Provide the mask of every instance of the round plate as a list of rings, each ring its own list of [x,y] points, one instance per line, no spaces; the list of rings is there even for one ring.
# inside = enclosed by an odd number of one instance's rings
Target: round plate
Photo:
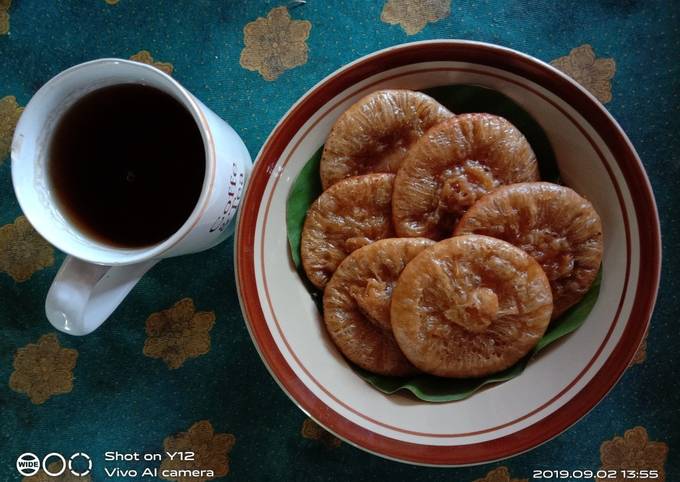
[[[293,401],[322,426],[352,444],[383,457],[416,464],[450,466],[483,463],[515,455],[549,440],[579,420],[605,396],[628,366],[645,333],[655,301],[660,273],[660,238],[658,216],[650,184],[636,152],[617,123],[594,97],[568,77],[541,61],[507,48],[475,42],[443,40],[401,45],[368,55],[333,73],[306,93],[279,122],[259,153],[240,211],[235,251],[239,297],[250,334],[270,373]],[[382,88],[420,89],[457,83],[475,84],[498,90],[526,109],[544,129],[555,152],[563,181],[589,199],[602,217],[605,243],[602,286],[597,303],[582,327],[531,362],[521,377],[480,391],[465,401],[440,404],[427,403],[402,394],[387,396],[360,380],[329,340],[318,312],[290,259],[286,237],[285,204],[294,180],[308,159],[321,147],[336,118],[360,97]]]

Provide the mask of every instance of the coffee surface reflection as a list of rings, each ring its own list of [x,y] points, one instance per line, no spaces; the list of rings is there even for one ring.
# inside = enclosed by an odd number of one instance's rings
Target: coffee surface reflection
[[[98,89],[84,96],[69,108],[59,120],[49,143],[48,160],[48,175],[50,187],[63,215],[85,235],[99,242],[116,247],[138,248],[154,245],[168,238],[182,226],[193,210],[201,193],[205,172],[205,154],[202,136],[191,113],[171,96],[155,88],[137,84],[123,84]]]

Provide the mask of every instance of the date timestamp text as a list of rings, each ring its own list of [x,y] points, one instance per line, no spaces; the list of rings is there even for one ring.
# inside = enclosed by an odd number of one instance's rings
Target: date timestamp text
[[[585,479],[589,479],[608,480],[606,479],[618,480],[622,479],[627,480],[650,480],[659,479],[660,475],[659,470],[654,470],[610,469],[590,470],[586,469],[582,470],[578,469],[573,470],[559,469],[534,469],[532,479],[568,479],[572,480]]]

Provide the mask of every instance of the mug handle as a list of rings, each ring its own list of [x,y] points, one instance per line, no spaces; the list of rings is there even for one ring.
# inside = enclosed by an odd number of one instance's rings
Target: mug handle
[[[92,264],[71,256],[67,256],[60,268],[47,294],[45,305],[46,316],[52,325],[58,330],[68,334],[80,336],[88,334],[95,330],[107,319],[146,272],[160,260],[154,259],[131,265],[119,266],[107,266]]]

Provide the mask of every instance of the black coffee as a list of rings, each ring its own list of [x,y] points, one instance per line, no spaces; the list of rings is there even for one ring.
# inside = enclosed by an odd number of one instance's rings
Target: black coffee
[[[167,238],[179,229],[195,207],[201,191],[205,173],[205,154],[201,134],[191,114],[174,98],[154,88],[135,84],[126,84],[102,88],[89,93],[69,108],[59,121],[49,145],[48,172],[51,188],[64,215],[85,234],[101,242],[118,247],[142,247],[155,244]]]

